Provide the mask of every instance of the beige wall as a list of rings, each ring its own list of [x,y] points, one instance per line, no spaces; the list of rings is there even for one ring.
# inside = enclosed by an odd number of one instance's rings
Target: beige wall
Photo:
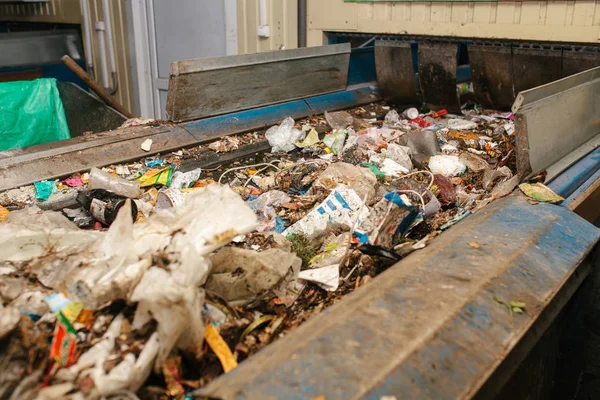
[[[0,21],[24,21],[81,24],[80,0],[52,0],[47,3],[25,4],[0,4]],[[119,82],[119,89],[115,95],[118,101],[129,110],[134,109],[133,105],[130,61],[130,57],[127,39],[127,32],[125,8],[126,0],[110,0],[112,29]],[[95,67],[96,79],[100,79],[101,66],[98,47],[94,27],[95,22],[104,20],[101,0],[88,0],[90,15],[90,27],[92,35],[92,53]],[[90,55],[90,49],[85,49],[86,54]]]
[[[73,23],[78,24],[81,20],[79,0],[51,0],[47,3],[11,4],[0,4],[0,21],[22,21],[45,22],[68,23]]]
[[[324,44],[323,31],[343,31],[350,32],[469,37],[485,38],[600,43],[600,1],[559,1],[486,3],[480,2],[417,2],[345,3],[341,0],[308,0],[308,45],[313,46]]]
[[[282,44],[288,49],[297,48],[297,0],[268,0],[267,3],[268,14],[267,21],[270,26],[270,38],[259,38],[257,33],[259,22],[259,0],[237,0],[238,38],[238,46],[239,54],[253,53],[265,51],[278,50]]]

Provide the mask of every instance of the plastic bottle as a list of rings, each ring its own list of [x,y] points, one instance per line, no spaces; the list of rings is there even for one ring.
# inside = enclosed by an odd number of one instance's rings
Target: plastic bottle
[[[128,198],[103,189],[89,190],[91,191],[80,192],[77,198],[77,202],[97,220],[108,226],[110,226],[115,220],[120,209],[125,205]],[[137,219],[138,209],[135,202],[131,200],[131,209],[133,222]]]
[[[419,117],[419,112],[416,108],[412,107],[414,108],[409,108],[405,110],[404,109],[403,115],[406,119],[411,120],[413,120]]]
[[[140,185],[140,181],[130,181],[117,177],[113,176],[106,172],[94,167],[90,172],[88,186],[88,190],[103,189],[118,195],[136,199],[141,196]]]

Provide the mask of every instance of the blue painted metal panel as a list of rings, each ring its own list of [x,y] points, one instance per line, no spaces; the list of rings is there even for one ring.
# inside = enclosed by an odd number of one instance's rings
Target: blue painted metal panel
[[[515,194],[492,204],[483,212],[474,214],[434,240],[427,248],[412,254],[340,302],[243,363],[236,369],[200,390],[198,394],[226,399],[309,399],[320,395],[328,399],[379,399],[386,394],[400,399],[451,399],[472,397],[537,320],[550,303],[568,288],[571,277],[583,277],[575,273],[583,260],[600,238],[600,230],[563,207],[545,204],[529,205],[523,195]],[[494,295],[506,301],[518,300],[526,303],[525,313],[515,316],[513,326],[506,308],[495,301]],[[480,244],[479,250],[469,246],[473,240]]]
[[[598,148],[591,152],[563,172],[549,183],[548,186],[559,195],[566,198],[570,196],[579,188],[581,188],[584,183],[600,169],[600,148]]]
[[[355,47],[351,49],[351,53],[348,74],[347,86],[375,81],[376,78],[374,47],[374,41],[368,45],[364,47]],[[352,37],[346,36],[342,34],[329,35],[328,44],[335,44],[352,42]],[[364,42],[370,39],[366,37],[362,37],[357,40]]]
[[[352,49],[350,60],[347,85],[353,85],[362,83],[375,81],[377,77],[376,76],[375,63],[374,46],[370,46],[363,48],[358,48]]]
[[[351,107],[348,104],[364,104],[381,100],[378,90],[376,86],[365,86],[353,90],[314,97],[306,99],[306,102],[310,108],[313,114],[323,113],[326,111],[338,110]]]
[[[299,118],[314,114],[319,114],[324,112],[348,108],[358,105],[381,100],[375,87],[368,86],[345,91],[333,93],[285,103],[203,119],[180,124],[199,141],[254,129],[266,128],[273,124],[277,123],[286,117]]]
[[[2,73],[21,72],[36,70],[41,70],[42,77],[47,78],[53,78],[63,82],[71,82],[76,84],[87,91],[88,89],[87,85],[63,64],[48,64],[30,67],[8,68],[0,68],[0,76]],[[86,69],[85,60],[80,60],[76,63],[84,69]]]
[[[593,185],[596,181],[600,180],[600,169],[589,178],[567,197],[560,205],[567,207],[576,200],[579,196],[583,195],[586,190]],[[600,207],[600,205],[597,206]]]

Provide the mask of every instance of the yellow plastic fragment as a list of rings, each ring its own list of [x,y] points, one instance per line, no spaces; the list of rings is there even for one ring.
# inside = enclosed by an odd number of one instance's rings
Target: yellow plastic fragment
[[[210,324],[206,327],[204,336],[206,341],[215,354],[219,359],[222,365],[224,372],[226,373],[236,368],[238,364],[233,355],[229,347],[220,334],[214,325]]]
[[[1,206],[0,207],[0,223],[5,222],[6,219],[9,213],[9,212],[5,207]]]

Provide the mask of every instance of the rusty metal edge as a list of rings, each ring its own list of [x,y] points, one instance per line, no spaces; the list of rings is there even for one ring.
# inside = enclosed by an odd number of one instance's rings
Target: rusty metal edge
[[[215,70],[265,64],[271,63],[320,57],[326,57],[334,55],[350,55],[351,49],[350,43],[339,44],[284,50],[228,56],[204,58],[176,61],[171,64],[171,76],[178,76],[182,75]]]

